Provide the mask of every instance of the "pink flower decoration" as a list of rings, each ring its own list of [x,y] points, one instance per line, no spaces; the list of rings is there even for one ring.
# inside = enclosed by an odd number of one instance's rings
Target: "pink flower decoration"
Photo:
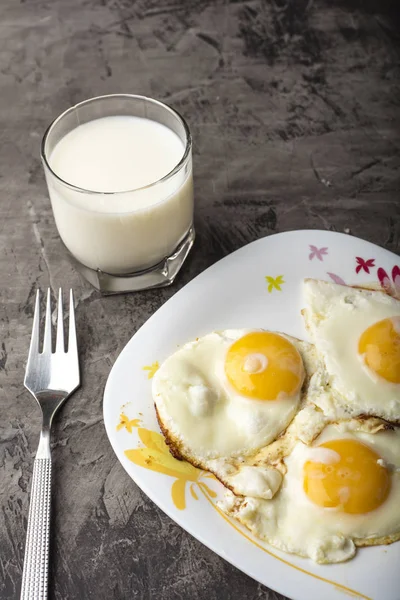
[[[383,268],[378,268],[377,275],[382,287],[387,291],[391,291],[391,282],[389,277],[386,272]]]
[[[311,252],[309,255],[309,260],[313,260],[315,256],[318,260],[323,261],[323,257],[328,254],[328,249],[329,248],[325,247],[318,249],[317,247],[313,245],[309,245]]]
[[[392,277],[395,289],[399,290],[400,292],[400,267],[398,266],[394,266],[392,270]]]
[[[339,285],[346,285],[345,281],[339,276],[333,273],[328,272],[327,275],[331,278],[333,282]]]
[[[381,285],[388,294],[392,296],[400,299],[400,267],[396,265],[392,268],[391,278],[383,268],[378,268],[377,275]]]
[[[357,274],[362,270],[369,274],[370,272],[370,268],[374,267],[375,265],[375,259],[370,259],[366,260],[362,259],[364,258],[356,257],[356,262],[357,260],[358,265],[355,270]]]

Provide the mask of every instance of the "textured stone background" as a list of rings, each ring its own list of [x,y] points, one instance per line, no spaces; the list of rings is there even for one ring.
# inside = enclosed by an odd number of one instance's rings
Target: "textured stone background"
[[[399,28],[397,3],[386,0],[280,0],[276,2],[185,0],[0,0],[0,318],[1,328],[0,351],[0,597],[5,600],[18,598],[22,568],[29,486],[40,424],[39,411],[22,384],[32,319],[33,294],[36,288],[71,286],[75,289],[83,372],[83,387],[65,406],[56,423],[53,454],[55,468],[51,598],[62,600],[79,598],[112,599],[270,600],[282,597],[249,579],[186,534],[150,502],[124,473],[108,444],[102,421],[102,393],[111,365],[130,337],[164,301],[207,266],[248,242],[274,232],[303,228],[346,230],[398,253],[400,247],[399,158]],[[40,137],[50,120],[73,103],[95,95],[119,91],[148,94],[168,101],[188,119],[194,136],[198,242],[176,285],[169,289],[103,299],[80,278],[63,255],[51,212],[39,158]]]

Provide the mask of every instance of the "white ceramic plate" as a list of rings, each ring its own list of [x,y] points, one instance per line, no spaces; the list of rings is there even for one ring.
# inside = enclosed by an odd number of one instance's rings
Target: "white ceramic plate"
[[[178,524],[219,555],[261,583],[295,600],[342,600],[346,597],[380,600],[399,600],[398,573],[400,562],[400,544],[358,550],[356,558],[345,564],[324,566],[280,552],[256,539],[248,532],[219,512],[215,500],[222,490],[221,484],[184,462],[177,461],[170,456],[159,432],[151,396],[151,377],[157,366],[181,344],[213,330],[228,328],[262,328],[282,331],[297,337],[308,339],[300,314],[302,306],[301,283],[306,276],[351,284],[371,283],[381,279],[386,286],[400,285],[399,257],[370,243],[339,233],[309,230],[278,234],[256,241],[218,262],[187,285],[158,310],[132,338],[118,358],[108,379],[104,397],[104,421],[112,447],[126,471],[145,493]]]

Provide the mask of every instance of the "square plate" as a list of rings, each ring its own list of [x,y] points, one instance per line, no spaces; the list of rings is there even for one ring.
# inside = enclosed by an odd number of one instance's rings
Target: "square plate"
[[[318,565],[309,560],[280,552],[256,538],[238,523],[226,517],[215,504],[223,491],[223,486],[208,474],[171,457],[160,433],[151,396],[151,378],[160,363],[184,343],[214,330],[233,328],[260,328],[283,332],[301,339],[308,339],[300,313],[302,306],[302,281],[309,277],[353,285],[369,284],[380,281],[389,289],[400,291],[399,258],[386,250],[352,236],[327,231],[305,230],[278,234],[261,239],[248,245],[218,262],[189,283],[158,310],[131,339],[119,356],[110,374],[105,390],[103,407],[106,430],[115,453],[127,472],[137,484],[162,510],[187,531],[219,555],[261,583],[295,600],[322,598],[326,600],[343,600],[346,596],[350,598],[398,600],[398,570],[400,563],[400,542],[393,545],[359,549],[355,558],[347,563],[332,565]]]

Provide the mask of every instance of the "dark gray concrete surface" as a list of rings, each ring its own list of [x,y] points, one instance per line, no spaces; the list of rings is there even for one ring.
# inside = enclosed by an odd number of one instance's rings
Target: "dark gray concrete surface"
[[[121,469],[109,445],[102,422],[102,394],[111,365],[130,337],[161,304],[202,270],[230,252],[262,236],[291,229],[318,228],[349,232],[398,253],[400,248],[399,157],[399,13],[393,0],[280,0],[275,2],[186,0],[0,0],[0,251],[0,599],[18,598],[21,576],[32,465],[40,427],[38,407],[22,385],[32,319],[34,289],[69,285],[75,289],[84,384],[58,416],[54,438],[54,508],[50,599],[274,600],[283,598],[246,577],[186,534],[147,499]],[[62,250],[52,217],[39,157],[39,142],[46,126],[59,113],[81,99],[111,92],[143,93],[168,101],[186,117],[194,135],[197,243],[175,286],[165,290],[102,298],[72,269]]]

